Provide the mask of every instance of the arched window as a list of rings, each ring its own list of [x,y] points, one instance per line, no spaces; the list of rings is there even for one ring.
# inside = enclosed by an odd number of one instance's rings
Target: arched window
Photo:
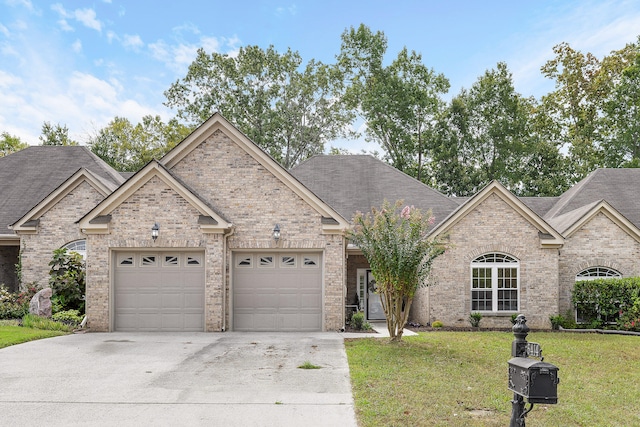
[[[67,250],[76,252],[81,255],[83,259],[86,259],[86,240],[78,240],[68,243],[62,247],[67,249]]]
[[[479,256],[471,262],[471,311],[499,312],[514,312],[519,310],[519,261],[511,256],[500,253],[490,253]]]
[[[615,323],[617,315],[610,318],[603,318],[599,312],[597,304],[589,301],[576,302],[575,308],[576,310],[576,323],[588,323],[594,320],[598,319],[606,323]],[[622,274],[618,271],[609,267],[595,266],[583,270],[576,274],[575,281],[593,280],[607,278],[621,278]]]

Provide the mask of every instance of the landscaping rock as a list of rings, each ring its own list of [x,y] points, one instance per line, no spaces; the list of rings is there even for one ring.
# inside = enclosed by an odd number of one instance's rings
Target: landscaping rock
[[[32,314],[44,317],[52,317],[52,303],[51,305],[52,289],[50,288],[45,288],[36,293],[33,297],[30,302],[29,311]]]

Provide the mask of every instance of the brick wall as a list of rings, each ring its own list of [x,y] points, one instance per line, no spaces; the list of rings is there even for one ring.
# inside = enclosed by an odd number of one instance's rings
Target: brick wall
[[[496,252],[506,253],[518,259],[520,267],[520,311],[527,317],[529,326],[533,328],[550,328],[548,316],[558,312],[558,249],[541,249],[537,229],[494,193],[465,216],[449,232],[451,247],[446,253],[435,260],[430,280],[431,284],[430,288],[422,288],[417,292],[412,311],[412,319],[422,324],[440,320],[447,326],[465,327],[469,326],[468,317],[471,310],[471,261],[482,254]],[[510,319],[511,313],[501,314],[486,313],[480,325],[487,327],[511,327]]]
[[[560,252],[559,267],[559,284],[560,288],[559,309],[561,314],[565,314],[568,310],[572,312],[571,294],[575,281],[576,274],[588,268],[602,266],[617,270],[625,277],[640,276],[640,244],[603,213],[598,213],[595,217],[585,224],[570,237],[566,241]]]
[[[233,250],[250,249],[260,250],[274,248],[272,233],[275,224],[279,224],[281,230],[280,249],[315,249],[323,251],[324,273],[324,329],[335,330],[342,328],[344,313],[343,287],[346,268],[344,238],[340,235],[323,234],[320,215],[264,167],[238,146],[221,131],[217,131],[172,168],[173,173],[219,213],[235,225],[235,233],[227,240],[226,268],[223,272],[223,239],[221,235],[203,234],[197,222],[199,213],[158,178],[153,178],[111,213],[110,235],[89,235],[88,290],[90,327],[94,330],[109,330],[109,289],[110,249],[133,247],[196,247],[204,249],[207,262],[205,318],[206,331],[219,331],[222,326],[222,304],[226,301],[227,325],[230,319],[229,274]],[[160,224],[160,236],[155,244],[151,239],[150,230],[155,221]]]
[[[41,288],[48,286],[49,270],[50,268],[48,264],[51,260],[55,249],[59,249],[66,244],[75,240],[86,239],[75,222],[99,202],[103,199],[102,195],[84,180],[65,196],[55,205],[40,217],[37,234],[21,234],[22,246],[22,286],[35,283]]]

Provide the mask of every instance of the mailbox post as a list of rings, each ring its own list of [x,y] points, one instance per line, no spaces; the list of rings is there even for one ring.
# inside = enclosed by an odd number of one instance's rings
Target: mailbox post
[[[524,315],[519,314],[512,329],[515,337],[512,346],[512,357],[509,361],[509,381],[508,388],[515,393],[512,402],[512,411],[510,427],[525,427],[525,416],[532,410],[535,403],[557,404],[558,367],[543,361],[542,351],[539,345],[535,343],[527,342],[526,337],[529,331]],[[529,409],[525,409],[525,397],[530,405]],[[528,356],[539,357],[539,361]]]

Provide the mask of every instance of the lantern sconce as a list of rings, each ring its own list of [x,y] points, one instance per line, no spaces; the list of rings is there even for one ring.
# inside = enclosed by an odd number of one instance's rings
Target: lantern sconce
[[[273,230],[273,235],[272,233],[273,238],[277,244],[280,238],[280,228],[279,224],[276,224]]]
[[[151,229],[151,236],[154,242],[155,242],[158,237],[159,233],[160,226],[159,225],[156,221]]]

